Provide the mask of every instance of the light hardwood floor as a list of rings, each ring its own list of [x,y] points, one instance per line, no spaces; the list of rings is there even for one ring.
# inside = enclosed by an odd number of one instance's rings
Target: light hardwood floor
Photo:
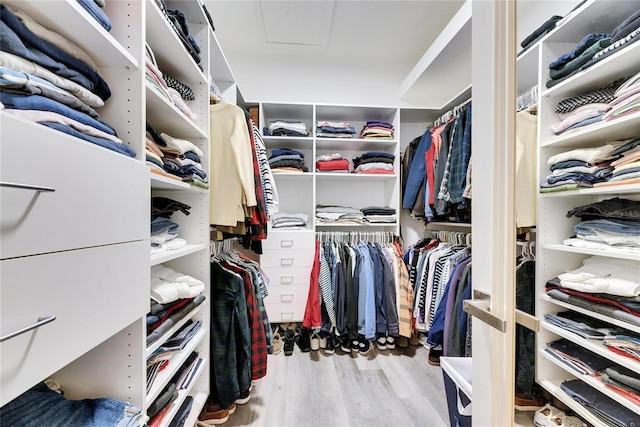
[[[268,375],[254,385],[249,403],[239,406],[225,426],[415,426],[449,426],[448,412],[441,368],[427,364],[428,351],[422,346],[412,346],[402,349],[380,351],[375,349],[367,355],[346,354],[338,350],[332,355],[326,355],[322,350],[302,353],[296,345],[292,356],[285,356],[283,352],[277,355],[268,355]]]

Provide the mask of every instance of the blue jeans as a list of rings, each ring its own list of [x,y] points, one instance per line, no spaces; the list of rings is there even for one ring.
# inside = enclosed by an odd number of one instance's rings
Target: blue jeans
[[[95,2],[94,0],[77,0],[80,5],[106,30],[109,31],[111,30],[112,26],[111,22],[109,18]]]
[[[599,219],[595,220],[584,221],[579,223],[574,226],[574,231],[579,235],[595,235],[595,230],[618,235],[629,236],[640,236],[640,223],[634,221],[630,221],[615,219]]]
[[[141,414],[140,410],[128,403],[112,398],[106,398],[75,400],[68,400],[59,393],[50,389],[43,381],[0,408],[0,417],[3,425],[15,427],[40,427],[44,426],[69,427],[103,427],[107,426],[122,427],[138,426]]]
[[[55,129],[59,131],[76,137],[102,147],[130,157],[136,157],[136,152],[130,147],[123,143],[119,143],[106,139],[82,133],[66,125],[55,122],[41,122],[42,125]]]
[[[610,36],[610,34],[606,34],[590,33],[585,36],[576,46],[571,52],[566,53],[562,55],[557,59],[553,62],[549,64],[549,69],[560,69],[569,62],[574,59],[581,55],[586,49],[599,40]]]

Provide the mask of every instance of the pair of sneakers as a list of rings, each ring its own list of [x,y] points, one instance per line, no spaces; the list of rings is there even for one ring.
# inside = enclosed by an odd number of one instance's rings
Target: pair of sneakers
[[[383,334],[378,334],[376,340],[376,347],[380,350],[395,349],[396,345],[396,341],[395,337],[389,336],[387,336]]]
[[[578,418],[573,416],[569,416],[559,409],[549,404],[547,404],[535,412],[534,419],[534,424],[538,427],[586,427],[586,424]]]

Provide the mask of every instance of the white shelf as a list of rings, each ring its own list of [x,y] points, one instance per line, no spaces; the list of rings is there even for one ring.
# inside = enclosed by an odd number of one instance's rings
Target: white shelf
[[[348,151],[385,151],[394,148],[399,142],[395,139],[391,140],[377,139],[347,138],[336,138],[316,137],[316,146],[317,150]]]
[[[262,135],[263,140],[265,144],[269,144],[269,146],[273,146],[275,142],[282,144],[295,144],[299,146],[311,148],[312,147],[313,137],[307,137],[285,136],[276,136]],[[292,148],[291,146],[287,148]]]
[[[578,253],[588,255],[593,255],[638,261],[640,261],[640,252],[630,252],[615,248],[604,250],[593,249],[574,247],[561,244],[541,244],[540,247],[549,250],[564,252]]]
[[[208,331],[207,326],[203,325],[187,344],[183,350],[174,354],[169,360],[169,365],[164,369],[158,372],[151,388],[146,398],[146,407],[148,407],[159,395],[169,381],[203,339]]]
[[[192,409],[188,416],[184,426],[195,426],[198,419],[199,415],[204,407],[208,398],[208,394],[203,392],[198,392],[193,395],[194,401],[193,399]]]
[[[175,191],[182,191],[191,190],[191,185],[187,183],[180,181],[167,177],[150,172],[151,176],[151,188],[154,189],[170,190]]]
[[[537,379],[537,382],[566,405],[583,419],[593,426],[602,427],[606,427],[606,425],[601,419],[597,417],[584,406],[575,401],[562,390],[560,386],[562,380]]]
[[[138,69],[140,65],[133,55],[109,32],[108,32],[74,0],[29,2],[22,0],[3,0],[3,4],[13,6],[25,12],[34,20],[45,27],[60,34],[69,40],[71,40],[91,57],[98,67]],[[132,7],[131,13],[137,12]],[[111,82],[112,86],[118,82]]]
[[[159,69],[184,83],[194,89],[193,85],[208,82],[208,80],[203,73],[180,40],[178,36],[153,0],[146,0],[146,39],[154,53],[157,63]]]
[[[394,174],[369,174],[347,173],[328,173],[316,172],[315,174],[318,180],[327,181],[349,181],[353,180],[372,181],[392,181],[398,178],[398,175]]]
[[[539,69],[538,65],[540,49],[540,44],[536,42],[536,44],[517,57],[516,68],[517,66],[517,92],[520,93],[529,89],[534,86],[537,86],[538,82],[538,73]]]
[[[198,367],[194,377],[189,387],[183,390],[179,390],[177,399],[170,404],[170,408],[160,424],[160,427],[164,427],[169,426],[172,420],[175,416],[180,407],[190,393],[197,381],[197,379],[203,372],[207,363],[207,359],[202,357],[202,364]],[[197,407],[195,399],[194,400],[190,414],[190,416],[194,409],[201,408],[199,400]],[[185,426],[196,425],[184,423]],[[205,394],[203,393],[199,393],[196,395]]]
[[[273,175],[276,180],[282,179],[285,180],[298,179],[303,180],[307,180],[311,181],[314,173],[308,172],[273,172]]]
[[[639,71],[638,58],[640,55],[640,44],[636,43],[620,50],[588,68],[574,75],[552,87],[543,91],[542,96],[547,97],[569,97],[599,89],[604,87],[618,79],[626,77],[631,77],[634,73]],[[544,85],[548,78],[548,73],[544,78]],[[636,70],[631,73],[630,70]]]
[[[316,228],[333,227],[341,227],[362,228],[385,227],[396,227],[399,225],[396,223],[388,223],[354,224],[338,224],[320,223],[316,222]]]
[[[622,140],[635,137],[640,133],[640,112],[638,112],[610,121],[600,122],[560,135],[542,143],[542,147],[596,147],[604,145],[607,141]]]
[[[608,388],[603,384],[590,375],[582,375],[576,371],[573,370],[561,362],[545,352],[541,351],[542,358],[543,357],[568,373],[575,376],[579,379],[587,384],[594,389],[607,396],[628,409],[637,413],[640,414],[640,407],[636,405],[624,397]]]
[[[198,252],[203,251],[209,247],[205,244],[188,244],[181,249],[168,251],[162,253],[151,255],[151,266],[157,265],[166,262],[188,255]]]
[[[627,194],[631,194],[638,193],[640,190],[639,184],[627,184],[625,185],[620,185],[595,188],[588,188],[577,190],[563,191],[547,193],[541,193],[539,197],[548,198],[574,196],[591,196],[604,195]]]
[[[162,346],[162,344],[184,325],[187,321],[195,316],[201,311],[203,307],[207,305],[207,301],[206,300],[197,306],[183,318],[181,319],[161,336],[158,340],[154,341],[153,343],[146,347],[145,359],[148,359],[151,354],[158,348]],[[206,325],[204,325],[200,328],[202,328]]]
[[[587,349],[592,352],[604,357],[619,365],[634,371],[636,372],[640,371],[640,363],[629,357],[625,357],[611,351],[607,347],[602,344],[602,340],[593,340],[585,339],[576,334],[549,323],[544,320],[540,322],[540,327],[556,334]]]
[[[173,137],[184,138],[206,138],[208,134],[207,130],[202,129],[167,99],[160,95],[148,82],[146,85],[146,97],[147,119],[158,132],[164,132]]]
[[[637,334],[640,334],[640,326],[636,325],[605,315],[589,310],[561,301],[552,298],[545,294],[546,295],[539,295],[539,299],[565,308],[574,311],[584,314],[589,316],[615,325],[629,330]]]

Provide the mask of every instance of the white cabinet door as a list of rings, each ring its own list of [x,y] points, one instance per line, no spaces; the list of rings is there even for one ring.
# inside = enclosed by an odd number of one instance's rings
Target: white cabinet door
[[[513,426],[514,378],[515,258],[514,168],[515,162],[514,144],[515,94],[515,0],[493,2],[472,1],[473,22],[482,24],[473,26],[473,43],[483,48],[473,48],[473,133],[472,140],[473,164],[473,209],[472,213],[473,255],[472,283],[474,292],[479,291],[490,295],[489,308],[484,310],[480,302],[481,316],[474,315],[472,320],[473,388],[473,426]],[[485,318],[489,321],[494,320],[494,327],[485,322]]]
[[[149,286],[148,251],[149,241],[139,241],[130,243],[5,260],[0,262],[0,332],[3,339],[0,345],[2,395],[0,405],[4,404],[35,384],[63,367],[136,320],[142,318],[148,310]],[[54,321],[9,339],[4,338],[35,323],[39,318],[55,316]]]

